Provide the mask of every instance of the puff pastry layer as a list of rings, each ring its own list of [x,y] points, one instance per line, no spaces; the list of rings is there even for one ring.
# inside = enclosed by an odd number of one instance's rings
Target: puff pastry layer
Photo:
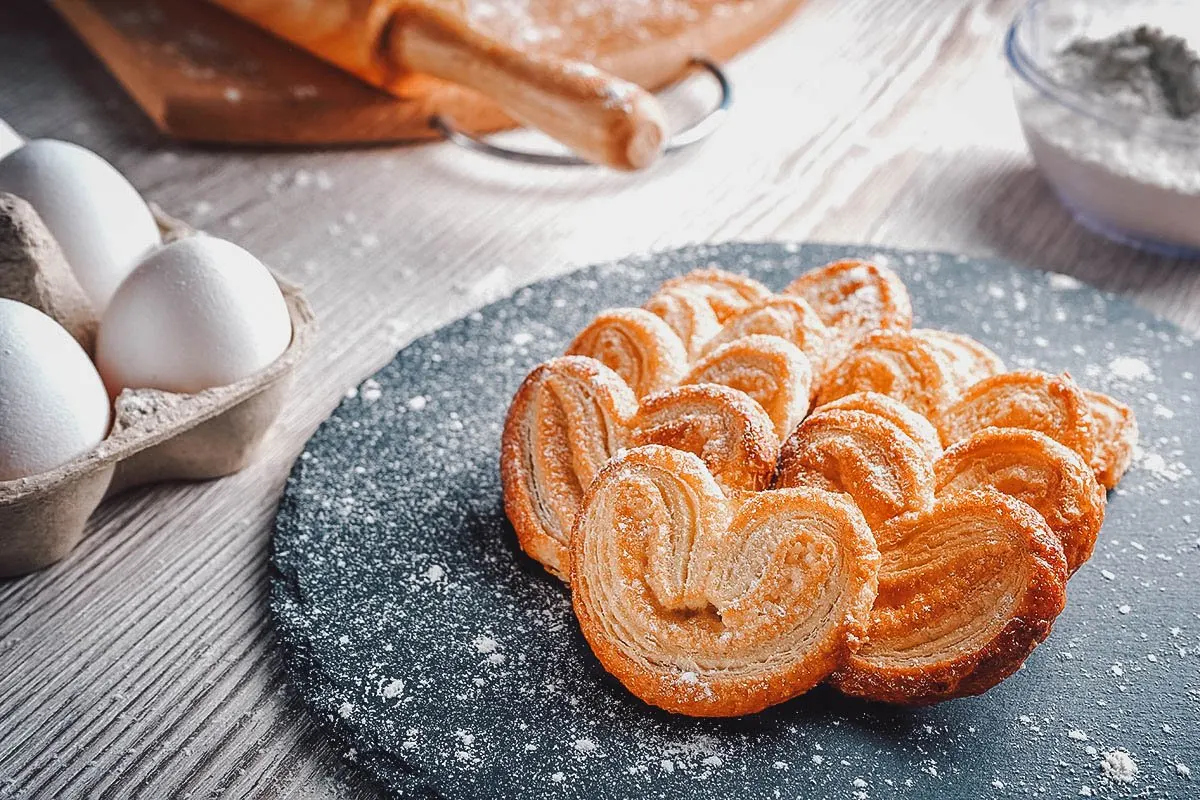
[[[776,336],[756,334],[741,338],[719,347],[696,362],[682,379],[683,384],[719,384],[742,391],[760,404],[774,423],[776,434],[781,441],[808,412],[812,377],[811,366],[806,356],[793,344]]]
[[[931,462],[921,447],[899,428],[884,418],[864,411],[834,409],[813,414],[796,428],[782,447],[776,487],[806,486],[848,494],[861,510],[872,529],[901,514],[922,510],[932,506],[934,495],[934,476]]]
[[[839,341],[848,346],[863,336],[878,330],[908,330],[912,324],[912,306],[906,287],[895,272],[885,267],[863,261],[847,260],[832,263],[801,275],[784,289],[782,293],[802,297],[813,307],[826,325],[835,328]]]
[[[831,679],[843,693],[878,701],[903,704],[923,704],[984,692],[1017,670],[1031,651],[1045,639],[1065,602],[1066,565],[1060,544],[1039,514],[1021,501],[991,490],[976,490],[940,497],[932,509],[896,518],[875,531],[881,557],[878,594],[872,612],[867,641]]]
[[[620,375],[638,398],[668,388],[678,383],[687,368],[688,358],[684,344],[666,322],[650,312],[639,308],[618,308],[603,312],[595,318],[591,324],[578,334],[567,349],[566,354],[586,356],[596,359]]]
[[[948,446],[988,427],[1023,428],[1041,432],[1078,453],[1090,464],[1096,448],[1096,441],[1092,415],[1083,392],[1069,375],[1054,375],[1032,370],[1024,370],[999,374],[975,383],[939,417],[939,431],[944,445]]]
[[[500,467],[506,514],[513,525],[522,549],[558,577],[565,579],[569,571],[567,548],[572,527],[585,490],[601,467],[623,446],[627,428],[638,409],[636,398],[620,376],[594,359],[576,356],[555,358],[535,368],[520,386],[509,409],[502,434]]]
[[[591,485],[572,537],[572,599],[583,633],[602,665],[640,699],[670,711],[696,716],[733,716],[755,712],[808,690],[841,665],[859,644],[874,599],[879,558],[872,535],[858,510],[845,498],[818,490],[793,489],[760,493],[733,510],[698,457],[665,447],[649,446],[628,450],[610,462]]]
[[[1103,393],[1083,390],[1093,423],[1096,439],[1096,446],[1091,463],[1098,479],[1106,489],[1114,488],[1128,469],[1132,461],[1139,434],[1135,416],[1128,406]]]
[[[954,381],[946,358],[923,338],[908,331],[879,331],[863,337],[826,377],[820,389],[818,406],[857,392],[874,392],[890,396],[927,418],[936,418],[955,397]]]
[[[771,291],[761,283],[749,277],[714,268],[706,268],[693,271],[679,277],[665,281],[660,290],[683,288],[700,295],[709,303],[719,322],[723,323],[738,312],[768,298],[772,295]]]
[[[708,343],[722,328],[712,307],[702,294],[688,288],[680,287],[661,289],[644,304],[643,308],[663,319],[682,341],[689,358],[694,359],[700,355]]]
[[[987,428],[950,447],[934,465],[937,494],[947,494],[982,488],[991,488],[1022,501],[1038,512],[1058,538],[1064,552],[1069,572],[1073,573],[1090,557],[1104,518],[1106,497],[1088,464],[1074,451],[1036,431],[1007,428]]]
[[[651,444],[663,445],[699,456],[727,497],[745,491],[761,491],[769,487],[774,477],[779,451],[779,443],[771,420],[758,404],[742,392],[721,385],[702,384],[683,386],[645,398],[631,424],[628,446],[634,447]]]

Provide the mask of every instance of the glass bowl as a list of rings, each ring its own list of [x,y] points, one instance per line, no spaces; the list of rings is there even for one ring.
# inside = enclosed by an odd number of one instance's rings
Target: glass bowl
[[[1165,33],[1186,38],[1193,49],[1200,47],[1200,5],[1196,0],[1142,0],[1133,4],[1125,0],[1032,0],[1017,15],[1006,37],[1006,54],[1014,76],[1014,98],[1026,140],[1042,174],[1081,224],[1116,241],[1173,257],[1200,258],[1200,120],[1182,121],[1154,116],[1082,94],[1057,81],[1049,68],[1056,54],[1078,37],[1101,38],[1142,23],[1161,27]]]

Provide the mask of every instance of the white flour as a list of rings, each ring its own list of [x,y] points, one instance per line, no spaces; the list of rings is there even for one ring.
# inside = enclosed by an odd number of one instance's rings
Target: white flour
[[[1034,91],[1021,98],[1022,122],[1035,159],[1067,203],[1090,220],[1126,236],[1200,248],[1200,156],[1200,111],[1174,107],[1174,94],[1162,89],[1164,79],[1150,67],[1157,57],[1152,47],[1132,45],[1133,30],[1099,41],[1080,40],[1057,53],[1045,67],[1049,77],[1091,108],[1104,107],[1105,120],[1074,111]],[[1176,84],[1200,91],[1200,64],[1196,64],[1191,81],[1180,79]],[[1196,56],[1185,51],[1183,58]]]

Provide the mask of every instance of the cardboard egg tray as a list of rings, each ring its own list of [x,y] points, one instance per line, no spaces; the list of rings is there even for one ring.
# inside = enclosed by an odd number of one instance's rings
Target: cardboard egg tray
[[[149,389],[125,390],[116,400],[110,433],[96,448],[48,472],[0,483],[0,577],[16,576],[39,570],[66,557],[81,540],[87,519],[104,499],[136,485],[163,481],[208,479],[235,473],[248,464],[286,400],[293,371],[316,333],[314,316],[300,289],[275,276],[286,302],[292,325],[292,340],[283,354],[264,370],[233,384],[192,394],[179,394]],[[165,243],[196,232],[154,209]]]

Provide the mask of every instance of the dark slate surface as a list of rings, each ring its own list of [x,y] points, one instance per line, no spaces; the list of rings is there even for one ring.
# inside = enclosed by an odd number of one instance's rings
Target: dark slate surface
[[[955,256],[841,247],[729,244],[694,248],[592,268],[530,287],[411,344],[372,380],[354,390],[312,438],[287,484],[274,538],[273,611],[292,682],[305,703],[366,773],[401,796],[464,798],[537,797],[791,798],[939,797],[1200,796],[1200,536],[1199,347],[1177,328],[1069,279]],[[972,334],[1016,366],[1068,369],[1082,382],[1132,402],[1141,421],[1143,450],[1112,502],[1095,556],[1070,582],[1068,609],[1023,671],[985,696],[913,711],[853,702],[825,688],[752,718],[721,722],[669,717],[635,700],[599,668],[578,632],[565,589],[519,552],[502,507],[496,458],[502,419],[514,389],[532,365],[559,352],[574,332],[605,306],[638,304],[665,278],[708,263],[751,274],[777,289],[806,268],[846,256],[884,258],[906,278],[920,323]],[[1114,752],[1130,754],[1139,771],[1128,784],[1105,774]]]

